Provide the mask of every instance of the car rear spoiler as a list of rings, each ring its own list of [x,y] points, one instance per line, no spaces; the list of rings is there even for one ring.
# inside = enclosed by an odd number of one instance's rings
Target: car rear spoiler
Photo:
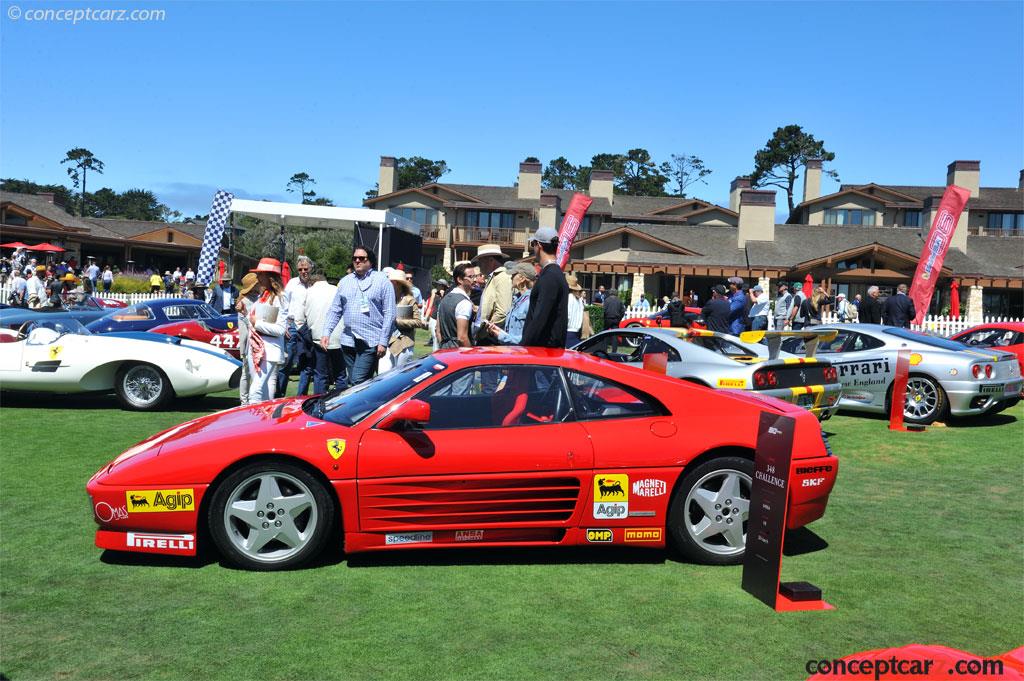
[[[769,351],[769,359],[773,360],[778,358],[783,340],[794,337],[804,339],[805,358],[814,358],[818,345],[822,341],[828,342],[837,338],[838,330],[831,330],[815,331],[811,330],[783,331],[759,331],[743,331],[739,337],[741,341],[748,343],[755,344],[765,340]]]

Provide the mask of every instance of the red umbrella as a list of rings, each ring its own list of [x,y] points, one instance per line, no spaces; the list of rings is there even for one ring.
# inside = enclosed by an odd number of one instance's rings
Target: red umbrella
[[[28,247],[30,251],[31,250],[35,251],[56,252],[62,252],[66,250],[62,248],[45,242],[36,245]]]
[[[0,244],[0,247],[5,248],[10,248],[15,249],[22,248],[26,248],[26,249],[30,248],[28,245],[18,241],[14,241],[16,242],[12,242],[4,244]]]
[[[958,281],[954,279],[951,284],[950,297],[950,315],[955,318],[959,318],[960,314],[960,301]]]

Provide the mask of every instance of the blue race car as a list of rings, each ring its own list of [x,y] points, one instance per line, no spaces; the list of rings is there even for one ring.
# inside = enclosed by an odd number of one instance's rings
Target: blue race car
[[[209,328],[219,331],[227,331],[237,328],[237,314],[221,315],[208,304],[200,300],[180,298],[167,298],[139,303],[125,308],[109,311],[106,315],[87,324],[86,328],[94,334],[147,331],[157,326],[173,322],[192,320],[202,321]]]
[[[28,321],[48,320],[57,321],[74,320],[84,325],[103,317],[109,314],[118,308],[104,307],[91,296],[86,295],[64,301],[59,307],[50,307],[31,309],[6,306],[0,310],[0,328],[17,330]]]

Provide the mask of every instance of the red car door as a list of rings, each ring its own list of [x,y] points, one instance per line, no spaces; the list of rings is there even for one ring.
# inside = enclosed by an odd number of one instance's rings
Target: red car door
[[[463,541],[547,543],[560,541],[578,513],[582,499],[587,496],[593,456],[589,437],[581,425],[573,421],[570,402],[557,367],[511,365],[468,368],[426,387],[413,397],[427,402],[431,408],[430,421],[420,430],[395,432],[370,428],[361,437],[357,467],[360,532],[385,534],[386,544],[429,542],[435,544]]]

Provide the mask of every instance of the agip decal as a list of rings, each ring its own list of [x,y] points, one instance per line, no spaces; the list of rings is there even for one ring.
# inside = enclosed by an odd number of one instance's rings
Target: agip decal
[[[186,489],[154,490],[129,490],[125,492],[127,511],[132,513],[182,512],[195,510],[194,498],[194,491],[191,487]]]
[[[629,475],[621,474],[600,474],[594,476],[594,492],[593,496],[594,502],[593,517],[603,519],[613,519],[626,517],[628,513],[629,484]]]

